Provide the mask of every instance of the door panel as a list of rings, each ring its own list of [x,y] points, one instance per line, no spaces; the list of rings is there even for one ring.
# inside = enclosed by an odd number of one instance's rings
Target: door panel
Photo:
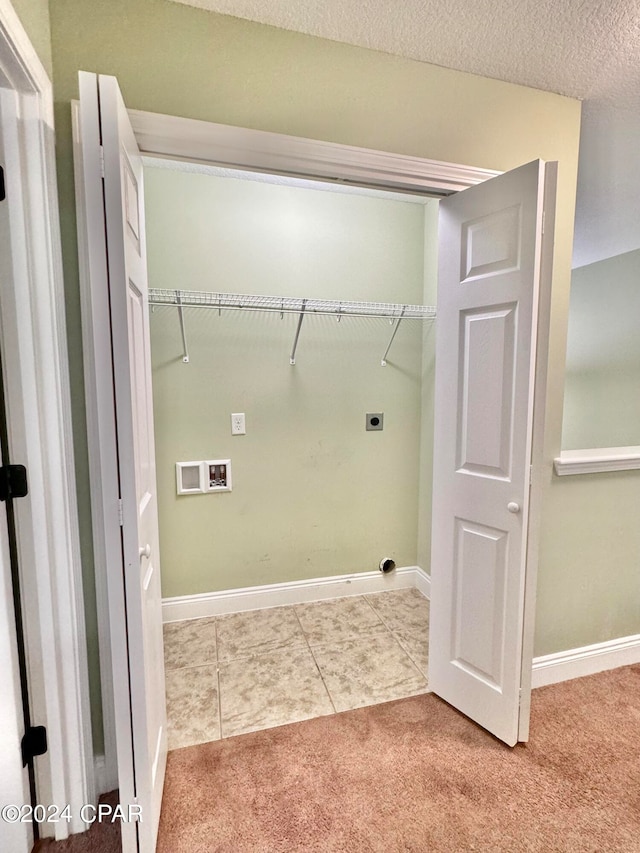
[[[157,510],[148,307],[148,292],[144,222],[142,160],[115,77],[99,76],[100,119],[104,154],[104,186],[112,334],[120,483],[123,518],[122,536],[127,606],[127,625],[136,794],[144,818],[138,825],[139,851],[154,851],[159,819],[167,748]]]
[[[110,538],[108,565],[109,607],[120,790],[124,806],[134,801],[140,806],[142,816],[133,833],[130,825],[122,823],[123,851],[155,851],[167,750],[159,552],[148,307],[148,293],[144,223],[142,159],[115,78],[82,73],[80,108],[85,187],[91,302],[106,307],[101,322],[109,324],[108,356],[101,351],[96,379],[106,400],[110,378],[115,405],[115,433],[112,451],[118,459],[117,483],[105,493],[105,500],[118,501],[118,507],[105,506],[106,530],[111,531],[114,518],[120,515],[119,536]],[[96,174],[96,147],[102,139],[103,178]],[[93,314],[94,342],[102,338]],[[112,366],[110,377],[105,376],[109,360]],[[103,470],[99,474],[111,478],[111,473]],[[102,224],[96,209],[102,207]],[[120,606],[124,590],[125,607]]]
[[[485,277],[514,270],[519,266],[521,227],[521,206],[519,205],[486,214],[475,220],[462,223],[461,246],[461,283],[473,282]]]
[[[440,203],[438,310],[436,354],[435,438],[429,674],[432,690],[509,744],[517,742],[519,729],[527,559],[530,466],[532,462],[534,384],[540,356],[536,351],[537,316],[540,287],[550,287],[550,267],[541,282],[542,230],[546,165],[537,161],[449,197]]]
[[[460,668],[474,674],[487,684],[498,690],[502,681],[502,664],[504,645],[504,622],[503,617],[506,582],[506,564],[508,537],[507,532],[466,520],[456,518],[456,542],[453,570],[454,599],[455,603],[453,661]]]
[[[513,424],[511,417],[515,359],[515,330],[517,305],[511,305],[488,310],[460,311],[461,370],[458,432],[459,436],[458,469],[467,473],[509,480],[511,472]]]

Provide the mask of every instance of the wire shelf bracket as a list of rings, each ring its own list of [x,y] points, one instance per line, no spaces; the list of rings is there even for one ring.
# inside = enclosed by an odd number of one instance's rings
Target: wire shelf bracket
[[[381,366],[387,366],[387,357],[400,326],[401,323],[404,318],[405,313],[407,306],[403,306],[400,315],[395,323],[395,327],[393,331],[387,347],[383,356],[381,360]]]
[[[183,312],[182,298],[180,292],[176,290],[176,300],[178,311],[183,347],[183,363],[189,363],[189,358],[185,326]]]
[[[243,310],[279,313],[282,318],[286,312],[299,315],[290,360],[290,365],[295,365],[300,334],[304,318],[310,314],[334,315],[339,323],[343,317],[377,317],[389,319],[394,328],[381,362],[382,366],[386,366],[388,355],[402,322],[407,319],[420,320],[435,320],[437,310],[432,306],[384,303],[326,300],[292,297],[159,289],[149,288],[149,306],[171,306],[177,308],[178,312],[183,348],[183,363],[190,363],[185,325],[184,307],[217,308],[219,315],[223,310]]]
[[[294,340],[293,347],[290,358],[290,364],[295,365],[296,361],[295,357],[300,333],[305,314],[305,312],[307,301],[305,298],[302,302],[301,310],[299,316],[296,332]]]

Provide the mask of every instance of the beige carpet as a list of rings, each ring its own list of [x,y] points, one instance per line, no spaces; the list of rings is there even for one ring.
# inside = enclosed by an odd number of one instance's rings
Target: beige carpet
[[[508,749],[431,694],[175,751],[169,755],[158,853],[220,853],[316,851],[323,853],[498,851],[572,851],[640,853],[640,666],[632,666],[534,691],[530,744]],[[103,846],[48,849],[110,853],[116,849],[107,843]]]
[[[33,853],[121,853],[120,828],[118,824],[101,823],[95,822],[87,832],[70,836],[66,841],[54,842],[49,839],[40,840],[35,846]],[[101,797],[100,801],[115,807],[118,801],[117,790]]]

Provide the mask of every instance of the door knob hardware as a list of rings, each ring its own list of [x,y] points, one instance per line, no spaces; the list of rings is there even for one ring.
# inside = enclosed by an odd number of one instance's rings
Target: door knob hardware
[[[148,559],[150,558],[151,552],[151,546],[150,544],[146,544],[146,546],[142,547],[139,548],[139,556],[141,560],[144,556]]]
[[[520,507],[519,503],[512,501],[507,504],[507,508],[510,513],[512,513],[516,514],[520,512]]]

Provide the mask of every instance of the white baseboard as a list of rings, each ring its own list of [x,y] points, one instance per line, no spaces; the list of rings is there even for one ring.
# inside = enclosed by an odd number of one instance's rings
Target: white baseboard
[[[532,687],[536,688],[636,663],[640,663],[640,634],[639,634],[534,658],[532,676]]]
[[[108,767],[105,755],[94,755],[94,773],[96,797],[111,791],[117,789],[119,784],[117,774],[117,769]]]
[[[414,587],[420,591],[426,598],[430,600],[431,586],[431,580],[429,575],[419,567],[415,567],[414,572]]]
[[[244,588],[163,599],[162,610],[164,623],[301,603],[408,588],[417,588],[428,598],[430,591],[430,578],[421,568],[416,566],[398,568],[387,574],[377,571]]]

